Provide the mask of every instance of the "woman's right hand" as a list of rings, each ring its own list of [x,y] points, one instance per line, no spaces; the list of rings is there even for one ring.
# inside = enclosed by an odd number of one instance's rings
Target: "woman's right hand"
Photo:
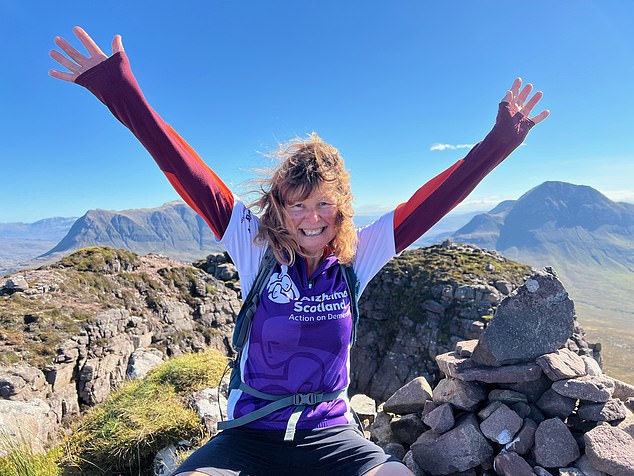
[[[88,57],[78,51],[63,38],[58,36],[54,40],[57,46],[63,50],[70,58],[70,59],[55,50],[49,52],[50,56],[62,66],[72,73],[56,70],[49,70],[49,75],[55,78],[66,81],[73,82],[83,73],[104,61],[108,58],[90,36],[80,27],[77,26],[72,29],[77,37],[84,46],[89,54]],[[112,50],[114,54],[124,51],[120,34],[116,35],[112,42]]]

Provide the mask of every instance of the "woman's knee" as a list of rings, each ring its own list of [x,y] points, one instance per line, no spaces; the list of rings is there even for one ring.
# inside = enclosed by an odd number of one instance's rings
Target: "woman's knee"
[[[395,461],[390,461],[377,466],[363,475],[366,476],[414,476],[412,472],[403,464]]]

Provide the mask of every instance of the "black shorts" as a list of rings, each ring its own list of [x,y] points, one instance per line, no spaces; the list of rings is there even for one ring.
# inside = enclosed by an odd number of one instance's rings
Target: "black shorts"
[[[317,476],[330,475],[353,476],[361,475],[379,465],[389,461],[399,461],[398,459],[385,453],[380,447],[366,439],[355,425],[339,425],[331,427],[308,430],[297,430],[293,441],[284,441],[284,431],[270,430],[259,430],[240,427],[224,430],[191,455],[173,474],[194,470],[213,476],[219,475],[226,476],[258,476],[262,475],[271,476]]]

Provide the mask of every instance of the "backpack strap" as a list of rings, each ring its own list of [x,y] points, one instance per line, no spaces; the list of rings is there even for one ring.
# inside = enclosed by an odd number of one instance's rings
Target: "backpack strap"
[[[261,292],[272,274],[275,267],[276,260],[272,249],[268,247],[260,263],[259,269],[253,284],[241,308],[237,317],[232,340],[232,346],[235,351],[240,354],[248,338],[255,313],[259,304]]]
[[[230,360],[228,365],[232,369],[230,377],[229,389],[237,389],[242,381],[240,369],[240,364],[243,349],[249,337],[252,324],[255,313],[259,304],[261,292],[275,269],[276,259],[272,249],[268,246],[260,263],[258,271],[251,288],[237,316],[232,339],[232,347],[236,354],[234,358]]]
[[[287,395],[272,395],[257,390],[241,381],[238,389],[244,392],[261,399],[271,401],[268,404],[254,411],[235,419],[218,422],[218,428],[223,430],[240,426],[250,423],[283,408],[294,406],[294,410],[287,424],[284,441],[293,441],[297,423],[301,414],[307,405],[315,405],[322,402],[335,400],[345,395],[348,389],[327,393],[318,392],[293,394]]]
[[[351,264],[342,264],[341,267],[346,284],[351,307],[351,311],[353,322],[351,336],[351,344],[354,345],[356,341],[359,318],[359,311],[358,304],[360,283]]]

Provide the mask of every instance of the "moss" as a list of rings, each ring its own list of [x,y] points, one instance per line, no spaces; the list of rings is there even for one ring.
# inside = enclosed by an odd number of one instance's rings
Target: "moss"
[[[222,356],[218,351],[210,350],[205,352],[196,354],[187,354],[178,358],[172,359],[153,370],[148,377],[148,381],[153,381],[170,384],[179,392],[188,392],[211,386],[213,387],[217,386],[227,362],[226,357]]]
[[[505,259],[499,260],[495,257],[476,248],[465,247],[445,248],[439,245],[405,251],[398,259],[391,260],[369,284],[362,300],[374,303],[380,303],[391,316],[406,316],[415,323],[424,323],[428,318],[424,306],[425,300],[438,299],[437,287],[445,285],[455,288],[462,285],[473,285],[475,280],[492,283],[496,280],[505,280],[516,285],[522,285],[525,275],[530,274],[530,267]],[[443,341],[449,338],[449,330],[440,329],[440,337]],[[487,264],[494,264],[494,271],[487,271]],[[387,312],[379,310],[378,313]],[[447,314],[451,314],[450,308]]]
[[[139,266],[139,257],[134,253],[126,250],[103,247],[88,247],[75,252],[57,262],[53,267],[72,268],[78,271],[88,271],[102,273],[106,273],[133,269]]]
[[[213,285],[207,282],[205,282],[205,286],[206,292],[208,295],[213,295],[217,293],[218,292],[216,287]]]
[[[203,433],[203,427],[197,415],[185,406],[171,385],[140,381],[133,381],[125,384],[111,395],[105,403],[89,413],[79,425],[67,443],[68,451],[63,463],[69,466],[74,465],[84,469],[90,468],[92,472],[110,474],[113,470],[134,474],[148,469],[156,452],[165,446],[183,439],[201,440]]]
[[[143,380],[125,383],[106,400],[81,419],[61,446],[64,452],[60,462],[64,469],[64,474],[111,474],[116,471],[128,474],[150,474],[152,459],[159,449],[184,439],[198,445],[204,441],[204,427],[196,414],[187,407],[183,397],[190,391],[210,386],[217,386],[226,358],[217,351],[210,350],[199,354],[187,354],[173,359],[157,367]]]
[[[165,285],[172,287],[177,290],[181,299],[193,308],[197,302],[194,295],[198,294],[198,288],[201,283],[205,283],[205,290],[207,285],[205,273],[191,266],[182,266],[184,267],[163,268],[158,272],[164,281]]]
[[[1,350],[0,353],[0,364],[7,365],[15,364],[16,363],[21,361],[21,357],[14,352],[9,350]]]

